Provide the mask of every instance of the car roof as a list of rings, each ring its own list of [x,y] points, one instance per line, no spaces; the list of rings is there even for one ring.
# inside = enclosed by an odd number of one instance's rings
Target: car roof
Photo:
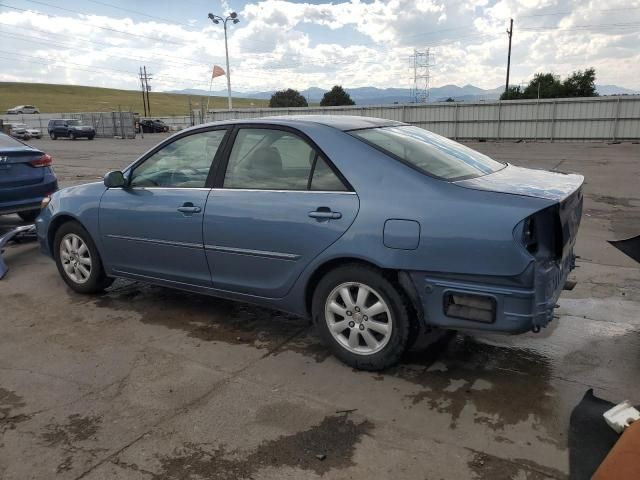
[[[256,118],[238,119],[224,121],[212,122],[217,125],[224,124],[272,124],[290,126],[299,126],[306,123],[320,124],[335,128],[344,131],[390,126],[399,126],[408,124],[399,121],[383,119],[371,117],[338,115],[286,115],[282,116],[273,116]]]

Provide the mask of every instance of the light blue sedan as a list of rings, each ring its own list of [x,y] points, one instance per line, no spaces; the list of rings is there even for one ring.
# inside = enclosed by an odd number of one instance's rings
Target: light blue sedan
[[[361,117],[333,116],[299,116],[219,122],[190,128],[168,138],[123,171],[109,172],[102,182],[66,188],[51,195],[36,224],[42,250],[54,258],[62,278],[75,292],[98,293],[119,277],[271,307],[312,318],[323,340],[342,361],[359,369],[377,370],[395,364],[421,331],[434,327],[513,333],[541,330],[553,317],[553,309],[575,260],[573,249],[582,212],[582,176],[526,169],[502,163],[448,139],[401,122]]]

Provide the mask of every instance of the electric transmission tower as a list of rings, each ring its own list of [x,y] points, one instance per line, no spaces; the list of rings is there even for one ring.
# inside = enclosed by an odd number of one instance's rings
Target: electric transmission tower
[[[411,67],[413,74],[413,85],[411,91],[412,103],[427,103],[429,99],[430,77],[430,68],[434,62],[429,48],[422,50],[414,49],[414,54],[410,57]]]

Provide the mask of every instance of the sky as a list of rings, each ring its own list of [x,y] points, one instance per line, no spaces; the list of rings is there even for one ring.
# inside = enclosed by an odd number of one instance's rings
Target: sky
[[[607,2],[559,0],[359,0],[326,2],[209,0],[143,0],[135,1],[109,0],[0,0],[0,81],[56,83],[139,89],[138,68],[144,64],[153,75],[152,90],[165,91],[193,88],[207,89],[213,64],[225,67],[223,26],[214,24],[206,17],[209,12],[222,16],[236,11],[240,22],[228,25],[231,78],[233,91],[267,91],[292,87],[301,90],[312,86],[328,88],[337,83],[350,88],[364,86],[410,88],[414,80],[410,58],[415,49],[431,49],[431,86],[471,84],[485,89],[497,87],[505,83],[509,18],[514,18],[510,84],[525,83],[538,71],[551,71],[563,77],[577,70],[595,66],[598,84],[612,84],[640,90],[640,0],[611,0]],[[213,90],[226,89],[224,76],[214,79]]]

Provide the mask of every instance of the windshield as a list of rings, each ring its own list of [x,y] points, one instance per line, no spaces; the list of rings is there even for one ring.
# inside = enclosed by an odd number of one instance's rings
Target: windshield
[[[12,125],[15,128],[27,128],[27,125],[23,123],[17,123]]]
[[[353,136],[418,169],[431,176],[451,181],[466,178],[472,178],[492,173],[503,168],[505,164],[496,161],[485,155],[444,137],[414,126],[401,126],[399,127],[385,127],[357,130],[348,132]]]
[[[78,120],[67,120],[67,124],[70,126],[78,126],[80,125],[80,121]]]

